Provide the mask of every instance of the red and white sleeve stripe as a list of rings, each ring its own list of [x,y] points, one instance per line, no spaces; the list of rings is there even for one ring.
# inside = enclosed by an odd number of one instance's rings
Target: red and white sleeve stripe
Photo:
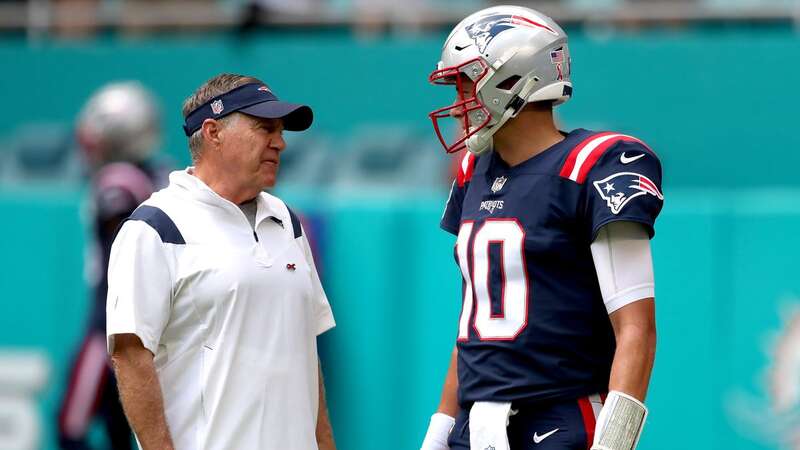
[[[571,151],[566,160],[560,172],[560,176],[567,178],[580,184],[584,183],[588,174],[596,163],[605,152],[607,150],[617,143],[622,141],[627,142],[636,142],[649,149],[645,143],[634,137],[627,135],[611,132],[603,132],[592,136],[584,140]]]

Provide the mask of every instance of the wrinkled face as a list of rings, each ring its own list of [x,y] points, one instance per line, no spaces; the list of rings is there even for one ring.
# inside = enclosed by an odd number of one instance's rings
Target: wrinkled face
[[[259,191],[274,186],[276,182],[280,159],[280,153],[286,146],[283,136],[283,121],[279,119],[263,119],[238,113],[226,126],[220,137],[220,149],[222,156],[222,169],[235,179],[238,185],[245,189],[254,189]]]

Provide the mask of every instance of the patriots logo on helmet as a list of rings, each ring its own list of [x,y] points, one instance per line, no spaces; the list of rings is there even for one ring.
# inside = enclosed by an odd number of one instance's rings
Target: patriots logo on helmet
[[[518,15],[502,14],[493,14],[481,18],[465,28],[466,32],[474,41],[480,53],[483,53],[490,42],[498,35],[502,32],[519,26],[536,27],[549,31],[550,33],[557,34],[553,29],[546,25]]]
[[[634,198],[644,195],[652,195],[656,197],[660,200],[663,200],[663,195],[654,182],[647,177],[643,175],[631,172],[621,172],[612,175],[602,180],[596,181],[593,184],[603,200],[605,200],[612,213],[616,215]]]

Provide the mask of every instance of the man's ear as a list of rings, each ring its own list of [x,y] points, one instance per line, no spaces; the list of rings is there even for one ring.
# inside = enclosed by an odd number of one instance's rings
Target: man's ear
[[[205,141],[210,143],[215,146],[218,146],[220,143],[220,137],[219,135],[222,127],[219,121],[214,119],[209,118],[204,120],[202,124],[201,129],[202,134]]]

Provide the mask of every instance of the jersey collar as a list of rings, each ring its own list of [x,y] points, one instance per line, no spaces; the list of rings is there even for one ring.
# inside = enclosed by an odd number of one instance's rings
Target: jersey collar
[[[589,133],[587,130],[579,128],[568,133],[562,132],[564,139],[548,148],[513,167],[509,167],[507,163],[501,159],[499,155],[493,151],[476,163],[475,170],[475,174],[489,174],[493,176],[506,173],[515,174],[545,172],[549,172],[549,167],[543,169],[541,164],[549,164],[552,160],[551,156],[559,153],[557,149],[571,148],[584,137]],[[544,163],[541,161],[549,161]]]
[[[242,213],[237,205],[222,197],[214,191],[199,178],[193,174],[194,166],[190,166],[185,169],[171,172],[169,178],[171,184],[174,184],[182,188],[195,200],[206,205],[218,207],[238,214]],[[257,198],[257,203],[256,224],[271,216],[284,220],[283,217],[275,207],[274,197],[266,192],[261,192]]]

